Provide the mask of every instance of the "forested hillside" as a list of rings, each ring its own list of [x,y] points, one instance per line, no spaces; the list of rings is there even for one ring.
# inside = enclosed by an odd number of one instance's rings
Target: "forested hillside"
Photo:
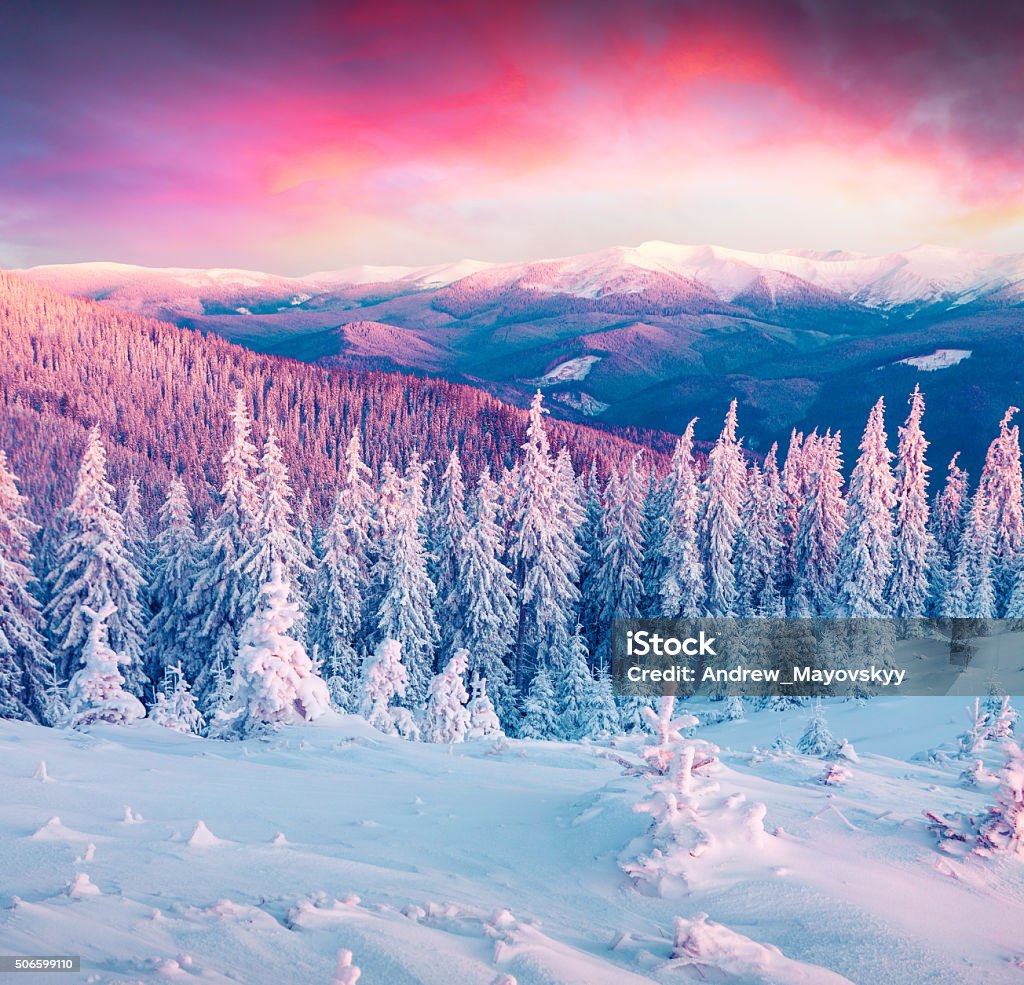
[[[367,460],[375,473],[386,458],[403,468],[413,451],[427,461],[443,463],[456,448],[472,475],[485,465],[496,473],[510,464],[525,439],[527,413],[470,387],[398,374],[325,369],[253,352],[220,339],[54,292],[17,276],[0,272],[0,437],[38,519],[67,502],[89,427],[98,422],[107,444],[112,478],[118,484],[130,475],[138,476],[147,513],[161,500],[171,477],[180,473],[200,514],[208,512],[220,482],[220,459],[229,439],[229,414],[237,389],[242,388],[259,440],[273,423],[298,490],[311,489],[314,514],[325,518],[337,485],[346,444],[355,429],[363,434]],[[550,430],[553,447],[568,445],[579,472],[595,459],[602,474],[630,460],[636,447],[612,433],[553,421]],[[665,446],[664,435],[636,433],[638,441]]]

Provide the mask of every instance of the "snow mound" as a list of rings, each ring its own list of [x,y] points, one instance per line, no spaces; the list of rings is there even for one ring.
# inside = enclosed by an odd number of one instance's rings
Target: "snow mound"
[[[64,841],[88,841],[88,836],[83,833],[67,827],[63,824],[59,816],[51,816],[48,821],[32,834],[31,838],[37,840]]]
[[[198,820],[195,825],[187,841],[188,846],[192,848],[201,848],[212,847],[220,845],[230,844],[230,842],[219,838],[212,833],[203,820]]]
[[[73,899],[77,899],[102,895],[101,890],[94,884],[86,873],[77,873],[67,887],[67,895]]]
[[[693,978],[702,982],[741,983],[745,985],[852,985],[849,979],[825,969],[789,959],[776,947],[759,943],[723,925],[709,922],[707,913],[698,913],[691,919],[675,918],[675,941],[669,968],[691,970]]]

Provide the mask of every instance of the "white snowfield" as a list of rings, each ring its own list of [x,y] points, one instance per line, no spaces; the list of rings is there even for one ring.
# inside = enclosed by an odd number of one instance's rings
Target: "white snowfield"
[[[906,358],[898,361],[899,363],[909,365],[922,371],[935,371],[955,366],[972,355],[972,350],[948,348],[939,348],[928,354]]]
[[[636,985],[643,982],[784,985],[989,985],[1024,982],[1024,863],[1013,859],[951,858],[935,850],[921,810],[978,812],[990,802],[991,790],[959,785],[963,760],[936,765],[912,758],[965,730],[963,698],[894,698],[826,705],[829,727],[858,750],[845,787],[819,786],[823,760],[765,751],[783,729],[795,743],[812,709],[749,712],[747,720],[700,727],[696,734],[722,747],[715,782],[767,807],[759,844],[740,844],[693,859],[693,878],[652,896],[632,887],[621,866],[651,821],[632,807],[651,792],[641,755],[649,735],[591,744],[477,740],[453,746],[410,743],[376,732],[360,719],[329,714],[327,723],[285,730],[269,739],[229,743],[186,736],[145,721],[130,727],[98,726],[86,734],[0,721],[0,954],[82,955],[82,976],[36,974],[31,982],[331,985],[342,948],[367,985]],[[999,767],[998,749],[983,753],[990,770]],[[723,706],[693,703],[699,717]]]

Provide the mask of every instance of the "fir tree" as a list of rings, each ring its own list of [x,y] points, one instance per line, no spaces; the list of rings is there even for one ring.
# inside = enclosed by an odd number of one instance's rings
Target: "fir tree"
[[[470,728],[470,711],[467,706],[470,697],[465,686],[465,675],[468,665],[468,652],[463,649],[456,651],[442,671],[431,680],[425,713],[423,733],[426,741],[436,743],[456,743],[464,741]]]
[[[996,611],[1001,614],[1005,609],[1024,542],[1024,513],[1022,509],[1022,481],[1019,427],[1009,425],[1018,408],[1010,406],[1000,423],[1000,434],[990,445],[979,484],[989,505],[992,528],[992,575]]]
[[[388,524],[386,542],[378,563],[378,579],[382,587],[382,594],[376,617],[378,639],[396,639],[400,644],[409,680],[406,698],[410,704],[418,704],[425,698],[433,668],[434,653],[438,640],[438,631],[432,607],[436,591],[427,571],[427,553],[424,545],[423,526],[425,515],[424,492],[424,466],[414,454],[408,466],[402,486],[402,495]]]
[[[693,455],[693,436],[696,418],[691,420],[675,447],[668,483],[670,492],[668,506],[669,510],[663,544],[663,577],[660,589],[663,614],[670,618],[693,618],[702,614],[705,591],[701,558],[698,543],[698,519],[701,513],[699,481]]]
[[[149,593],[151,607],[154,611],[148,628],[146,647],[146,671],[151,681],[159,681],[166,668],[177,665],[187,666],[194,677],[204,665],[192,638],[192,622],[189,616],[189,599],[196,576],[198,542],[193,524],[192,510],[184,484],[176,476],[170,483],[166,499],[158,514],[158,534],[154,540]]]
[[[641,567],[642,596],[640,606],[640,614],[646,617],[660,617],[662,608],[661,589],[665,573],[664,542],[668,524],[672,491],[668,475],[659,479],[652,471],[648,479],[641,524],[641,542],[643,546],[643,557]]]
[[[186,669],[194,681],[197,693],[204,699],[212,686],[211,670],[218,665],[224,670],[233,666],[239,632],[250,614],[245,607],[253,595],[240,563],[254,543],[259,502],[253,476],[257,466],[256,449],[249,439],[251,426],[243,395],[239,390],[231,417],[232,439],[223,459],[224,476],[220,511],[210,524],[202,542],[196,567],[197,574],[189,602],[189,610],[194,620],[197,651],[203,654],[201,668],[196,660],[186,663]]]
[[[391,703],[405,699],[408,683],[408,675],[402,661],[401,646],[397,640],[385,639],[379,643],[374,653],[364,658],[361,674],[360,713],[373,727],[388,734],[398,734],[394,713],[398,710]]]
[[[600,667],[597,672],[596,679],[589,693],[589,700],[585,715],[586,725],[586,736],[592,738],[604,738],[618,733],[621,729],[619,714],[617,709],[610,676],[605,667]]]
[[[501,560],[501,535],[496,518],[497,488],[485,469],[480,475],[475,492],[471,517],[458,554],[458,564],[453,595],[447,600],[446,607],[453,613],[452,624],[453,638],[470,652],[470,670],[487,679],[505,728],[513,728],[515,721],[515,694],[507,661],[511,654],[515,629],[515,598],[510,573]]]
[[[594,681],[589,668],[588,653],[581,626],[577,625],[576,629],[568,644],[565,654],[561,656],[560,663],[564,670],[559,680],[558,693],[558,721],[560,736],[571,741],[581,738],[587,733],[587,718],[593,699]]]
[[[596,464],[592,463],[588,474],[583,522],[580,527],[577,539],[582,561],[580,577],[581,592],[579,619],[583,627],[585,637],[593,646],[597,640],[601,615],[601,603],[598,587],[598,582],[601,566],[601,545],[604,535],[602,492],[596,469]]]
[[[205,720],[198,708],[181,665],[175,664],[166,667],[164,688],[157,693],[156,701],[151,711],[151,717],[158,725],[187,734],[202,734],[205,727]]]
[[[300,614],[298,605],[291,600],[292,591],[282,561],[274,560],[268,581],[262,588],[256,609],[247,622],[240,637],[233,678],[229,731],[244,736],[271,726],[298,724],[315,720],[330,708],[328,689],[323,680],[314,673],[313,665],[303,645],[296,637],[294,628]]]
[[[841,437],[838,432],[820,437],[813,435],[806,439],[803,446],[804,467],[807,476],[800,519],[793,550],[795,572],[788,612],[790,616],[803,617],[824,614],[832,604],[840,544],[846,529],[845,504],[842,495],[842,480],[840,447]]]
[[[749,472],[746,500],[743,511],[743,524],[737,539],[736,558],[737,586],[738,593],[737,614],[749,617],[771,617],[781,615],[781,600],[777,588],[783,573],[783,543],[781,533],[781,497],[778,485],[774,445],[765,461],[766,473],[753,464]]]
[[[528,690],[524,706],[524,714],[519,734],[522,738],[545,739],[557,738],[559,732],[555,694],[550,675],[545,665],[541,664],[538,668]]]
[[[119,654],[127,689],[137,696],[142,694],[145,678],[142,666],[144,622],[140,601],[142,578],[127,549],[123,520],[114,503],[114,488],[107,480],[106,457],[98,426],[91,429],[78,474],[76,489],[66,516],[66,533],[56,555],[54,568],[48,576],[52,596],[45,611],[51,643],[62,675],[69,678],[81,665],[90,631],[83,614],[85,606],[97,612],[104,611],[110,602],[114,607],[106,616],[104,626],[113,650]]]
[[[930,523],[927,493],[929,468],[925,458],[928,443],[921,428],[925,400],[916,386],[910,398],[910,413],[899,433],[895,496],[896,504],[893,568],[887,591],[888,606],[898,619],[922,618],[925,614],[929,588],[929,570],[934,562],[935,545],[929,529]]]
[[[993,573],[993,555],[995,535],[992,510],[986,496],[986,487],[979,485],[972,500],[965,530],[961,538],[957,558],[943,604],[943,615],[955,618],[992,619],[996,614],[996,597]]]
[[[275,565],[280,564],[284,580],[288,584],[299,613],[295,632],[298,639],[305,640],[307,601],[301,594],[301,585],[309,579],[312,556],[299,538],[292,520],[292,490],[275,429],[272,425],[268,431],[261,460],[257,511],[255,519],[255,539],[238,562],[242,582],[248,587],[248,595],[242,600],[243,611],[251,612],[257,604],[258,594],[271,578]]]
[[[615,618],[639,618],[643,591],[641,572],[643,554],[642,531],[643,486],[637,455],[622,481],[613,473],[605,491],[604,534],[601,546],[601,566],[595,587],[601,603],[599,630],[596,653],[599,661],[604,662],[610,654],[612,625]]]
[[[124,690],[125,679],[119,668],[124,659],[110,648],[107,628],[108,620],[115,614],[116,606],[109,601],[98,611],[83,603],[77,619],[89,622],[81,659],[81,667],[72,677],[68,687],[68,724],[74,729],[100,722],[128,724],[145,717],[145,709],[136,697]]]
[[[1014,742],[1006,742],[1007,760],[1000,774],[1000,788],[995,805],[991,807],[981,824],[978,839],[978,852],[986,855],[1001,854],[1024,857],[1024,750]]]
[[[125,545],[129,555],[143,579],[143,584],[149,583],[150,578],[149,566],[152,553],[152,544],[147,524],[142,512],[141,491],[138,479],[131,475],[127,480],[124,505],[122,512],[125,534]]]
[[[736,616],[737,592],[733,557],[741,521],[741,510],[745,492],[746,470],[741,449],[741,441],[737,437],[736,399],[731,402],[722,432],[708,457],[708,468],[704,483],[704,498],[699,530],[700,553],[704,563],[706,588],[705,605],[708,614],[714,617]]]
[[[470,719],[469,738],[500,738],[504,735],[498,716],[487,692],[487,679],[474,673],[472,678],[469,705]]]
[[[465,542],[469,524],[465,508],[465,488],[462,467],[457,454],[453,449],[442,476],[431,514],[431,538],[430,543],[431,563],[429,569],[437,591],[437,597],[444,602],[454,597],[462,549]],[[449,649],[456,638],[456,628],[453,622],[456,615],[452,607],[446,604],[439,609],[438,617],[441,646]]]
[[[860,446],[861,453],[851,476],[846,512],[846,528],[840,544],[836,599],[833,611],[837,616],[849,618],[870,618],[888,615],[889,609],[886,588],[892,568],[894,482],[889,463],[893,454],[887,449],[884,422],[884,401],[880,398],[872,410]]]
[[[542,399],[539,389],[532,402],[523,459],[519,465],[518,486],[512,508],[513,515],[509,551],[514,582],[518,595],[518,604],[515,681],[520,690],[526,675],[525,653],[528,649],[537,664],[543,663],[553,651],[563,646],[571,634],[571,625],[580,599],[576,584],[581,558],[566,503],[567,493],[557,480],[544,427]]]
[[[834,756],[838,748],[838,744],[835,738],[828,728],[820,698],[815,701],[813,713],[802,736],[798,742],[797,747],[802,754],[829,758]]]
[[[31,539],[39,529],[27,516],[27,500],[19,491],[17,478],[9,468],[5,452],[0,449],[0,717],[30,719],[47,725],[55,719],[55,710],[47,690],[55,672],[44,643],[39,605],[30,590],[34,581]]]

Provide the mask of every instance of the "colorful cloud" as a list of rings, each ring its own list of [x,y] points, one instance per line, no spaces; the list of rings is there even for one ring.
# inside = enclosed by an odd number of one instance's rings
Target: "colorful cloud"
[[[793,246],[896,249],[925,239],[995,249],[1024,249],[1024,42],[1024,12],[1008,7],[924,3],[675,2],[478,4],[468,1],[313,4],[55,5],[0,12],[0,197],[0,264],[103,257],[149,263],[250,265],[291,272],[357,262],[433,262],[467,254],[494,260],[551,255],[652,238],[763,248]]]

